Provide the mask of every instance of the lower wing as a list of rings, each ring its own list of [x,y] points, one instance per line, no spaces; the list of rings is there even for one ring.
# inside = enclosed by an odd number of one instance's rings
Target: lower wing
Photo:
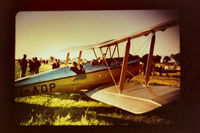
[[[145,113],[160,107],[166,104],[171,102],[179,97],[180,92],[180,88],[165,86],[149,86],[147,87],[142,85],[138,85],[136,86],[132,83],[127,83],[124,88],[123,92],[121,94],[119,93],[118,92],[117,86],[109,84],[99,87],[92,91],[86,93],[86,95],[96,100],[112,105],[125,110],[136,114],[140,114]]]

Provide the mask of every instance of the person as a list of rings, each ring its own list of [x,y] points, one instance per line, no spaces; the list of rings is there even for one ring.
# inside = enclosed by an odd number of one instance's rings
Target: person
[[[60,60],[58,58],[56,62],[57,64],[57,68],[60,68]]]
[[[139,66],[139,73],[141,73],[143,69],[143,65],[140,61]]]
[[[94,59],[92,61],[92,65],[98,65],[98,60]]]
[[[52,65],[52,69],[56,69],[57,67],[56,63],[56,59],[55,59],[53,64]]]
[[[59,60],[57,59],[55,59],[55,61],[52,65],[52,69],[55,69],[60,68]]]
[[[34,60],[36,59],[32,58],[32,61],[30,58],[29,65],[30,70],[29,71],[31,74],[32,76],[34,73]]]
[[[172,59],[168,56],[165,56],[163,60],[163,63],[167,65],[170,63],[168,62]]]
[[[21,78],[24,77],[25,77],[27,66],[27,60],[26,59],[27,55],[25,54],[24,53],[23,57],[20,62],[21,70],[22,71],[21,74]]]
[[[48,64],[48,60],[45,60],[45,64]]]
[[[162,68],[161,59],[162,57],[158,55],[154,56],[153,55],[153,60],[152,64],[153,62],[152,67],[152,72],[155,76],[158,71],[161,77],[162,75]]]
[[[171,58],[169,56],[165,56],[163,60],[163,68],[165,69],[169,69],[170,65],[169,61],[171,61]],[[168,72],[167,74],[166,72],[166,76],[169,76]]]
[[[35,58],[34,64],[35,70],[34,68],[34,73],[37,74],[39,73],[39,67],[41,66],[40,62],[37,58],[36,56]]]
[[[157,72],[161,75],[159,76],[162,76],[162,70],[163,68],[161,63],[157,63],[157,65],[156,63],[153,69],[154,70],[154,74],[158,73]]]
[[[85,73],[85,68],[84,70],[83,64],[81,64],[79,65],[80,69],[79,71],[80,75],[81,73]]]
[[[176,53],[178,54],[172,54],[171,53],[170,58],[175,60],[175,62],[173,68],[173,69],[177,69],[177,68],[180,64],[180,53]]]
[[[148,59],[149,54],[146,54],[142,56],[141,61],[143,64],[142,70],[144,75],[145,75],[146,71],[146,70]],[[154,62],[155,57],[153,56],[151,64],[150,73],[150,75],[152,75],[152,71],[155,65]]]
[[[70,67],[70,70],[74,71],[76,74],[81,74],[85,73],[85,70],[82,63],[81,62],[78,66],[78,63],[74,61],[73,64],[74,65]]]
[[[75,62],[73,62],[73,65],[70,69],[76,73],[78,74],[79,73],[78,64]]]

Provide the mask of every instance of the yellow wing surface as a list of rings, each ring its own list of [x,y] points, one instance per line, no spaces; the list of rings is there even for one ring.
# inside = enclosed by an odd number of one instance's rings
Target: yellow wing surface
[[[115,85],[107,85],[99,87],[94,90],[87,93],[85,94],[88,96],[96,100],[112,105],[130,112],[132,113],[139,114],[145,113],[160,107],[164,105],[173,101],[179,97],[180,92],[180,88],[165,86],[150,86],[146,87],[142,85],[139,85],[135,86],[132,82],[131,84],[130,82],[125,84],[124,89],[122,93],[118,93],[118,92]]]

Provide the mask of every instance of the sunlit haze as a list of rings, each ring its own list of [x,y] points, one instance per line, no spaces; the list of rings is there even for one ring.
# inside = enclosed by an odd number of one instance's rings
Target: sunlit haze
[[[112,39],[118,39],[120,38],[148,28],[155,25],[171,20],[178,17],[178,15],[175,11],[167,10],[120,10],[106,11],[100,11],[39,11],[19,12],[16,16],[16,43],[15,58],[19,59],[23,57],[23,54],[27,54],[27,58],[38,57],[38,58],[49,59],[50,56],[53,56],[62,60],[66,58],[67,49],[71,47],[77,47],[94,44]],[[156,33],[156,38],[154,55],[160,54],[158,55],[164,56],[180,52],[179,31],[179,25],[174,27],[170,28],[163,32],[160,31]],[[151,40],[149,36],[145,37],[146,36],[131,40],[131,54],[136,54],[141,56],[149,51],[150,44],[150,40]],[[83,51],[83,58],[89,59],[94,58],[93,51]],[[71,58],[78,56],[78,51],[75,51],[71,53],[70,52]],[[120,51],[122,57],[123,55],[125,45],[120,45]]]

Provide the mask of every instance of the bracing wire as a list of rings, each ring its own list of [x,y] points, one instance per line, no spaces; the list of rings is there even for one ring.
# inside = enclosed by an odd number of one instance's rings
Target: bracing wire
[[[106,62],[106,67],[107,67],[113,81],[116,87],[117,85],[117,84],[111,71],[105,58],[104,57],[105,64]]]
[[[142,55],[143,55],[147,48],[147,47],[150,43],[149,42],[153,35],[152,33],[151,36],[150,35],[145,43],[146,43],[144,50],[142,51]],[[148,42],[147,43],[147,41],[148,41]]]
[[[145,44],[145,48],[142,53],[143,54],[147,47],[147,43],[148,45],[147,41],[148,43],[151,36],[147,36],[149,37],[141,44]],[[136,54],[142,49],[143,45],[139,46],[141,47],[134,53]]]
[[[107,62],[105,58],[104,59],[104,60],[106,64],[108,70],[114,83],[117,89],[117,84],[111,71]],[[145,51],[148,45],[147,44],[149,43],[146,43],[150,41],[149,40],[152,35],[150,36],[148,36],[148,37],[144,42],[143,44],[145,44],[145,50],[144,49],[142,53],[144,53],[144,51]],[[141,49],[143,46],[143,45],[137,50],[138,51],[134,53],[138,53]],[[128,73],[132,76],[134,76],[134,74],[127,70]],[[113,58],[114,60],[114,61],[118,62],[121,67],[121,64]]]

